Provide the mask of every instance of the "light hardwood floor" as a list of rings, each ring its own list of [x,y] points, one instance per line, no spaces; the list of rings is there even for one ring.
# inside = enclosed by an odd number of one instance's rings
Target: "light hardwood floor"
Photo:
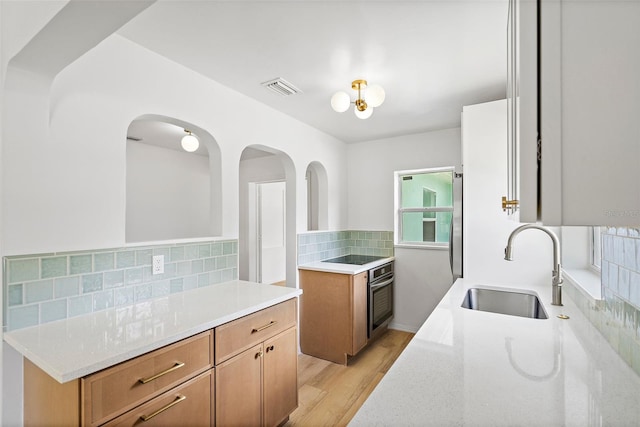
[[[346,426],[360,407],[412,338],[414,334],[391,329],[371,343],[356,356],[350,359],[347,367],[303,354],[299,355],[298,378],[299,390],[299,406],[291,415],[284,427],[303,426]]]

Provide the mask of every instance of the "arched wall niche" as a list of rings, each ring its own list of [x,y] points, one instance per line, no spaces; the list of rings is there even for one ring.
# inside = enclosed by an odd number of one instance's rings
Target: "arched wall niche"
[[[268,146],[255,144],[245,147],[240,158],[239,173],[239,210],[240,214],[239,241],[239,279],[256,281],[259,276],[258,266],[257,215],[257,206],[255,197],[257,186],[262,183],[279,182],[285,182],[285,267],[286,285],[290,287],[296,287],[297,278],[296,261],[296,176],[294,163],[288,154]]]
[[[127,243],[146,242],[219,236],[222,229],[222,199],[221,154],[219,145],[211,134],[201,127],[183,120],[156,114],[145,114],[134,119],[130,124],[127,131],[126,166],[126,204],[125,239]],[[194,154],[181,150],[180,141],[186,129],[190,130],[200,140],[200,147]]]
[[[314,161],[308,165],[305,176],[307,187],[307,230],[311,231],[316,230],[328,230],[328,179],[325,167],[320,162]]]

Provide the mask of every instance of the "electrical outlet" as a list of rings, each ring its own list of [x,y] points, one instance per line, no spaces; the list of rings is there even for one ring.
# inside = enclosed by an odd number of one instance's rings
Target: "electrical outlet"
[[[152,274],[154,275],[159,274],[163,274],[164,272],[164,255],[157,255],[152,257]]]

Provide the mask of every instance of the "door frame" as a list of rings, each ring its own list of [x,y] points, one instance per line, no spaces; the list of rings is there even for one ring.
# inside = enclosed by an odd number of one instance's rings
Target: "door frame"
[[[286,221],[287,211],[287,183],[286,179],[279,179],[277,180],[272,180],[252,182],[249,183],[249,210],[248,214],[249,218],[248,241],[249,239],[249,280],[260,283],[262,279],[262,257],[261,234],[261,204],[260,185],[274,183],[283,183],[285,194],[283,210],[284,212],[283,225],[285,254],[287,249],[287,225]],[[286,267],[285,269],[285,278],[286,276]]]

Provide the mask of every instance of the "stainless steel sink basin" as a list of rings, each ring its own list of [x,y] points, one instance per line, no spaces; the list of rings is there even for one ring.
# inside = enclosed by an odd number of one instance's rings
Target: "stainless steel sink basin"
[[[461,306],[468,309],[477,310],[536,319],[547,319],[548,317],[544,308],[537,296],[526,291],[502,290],[486,288],[469,288]]]

